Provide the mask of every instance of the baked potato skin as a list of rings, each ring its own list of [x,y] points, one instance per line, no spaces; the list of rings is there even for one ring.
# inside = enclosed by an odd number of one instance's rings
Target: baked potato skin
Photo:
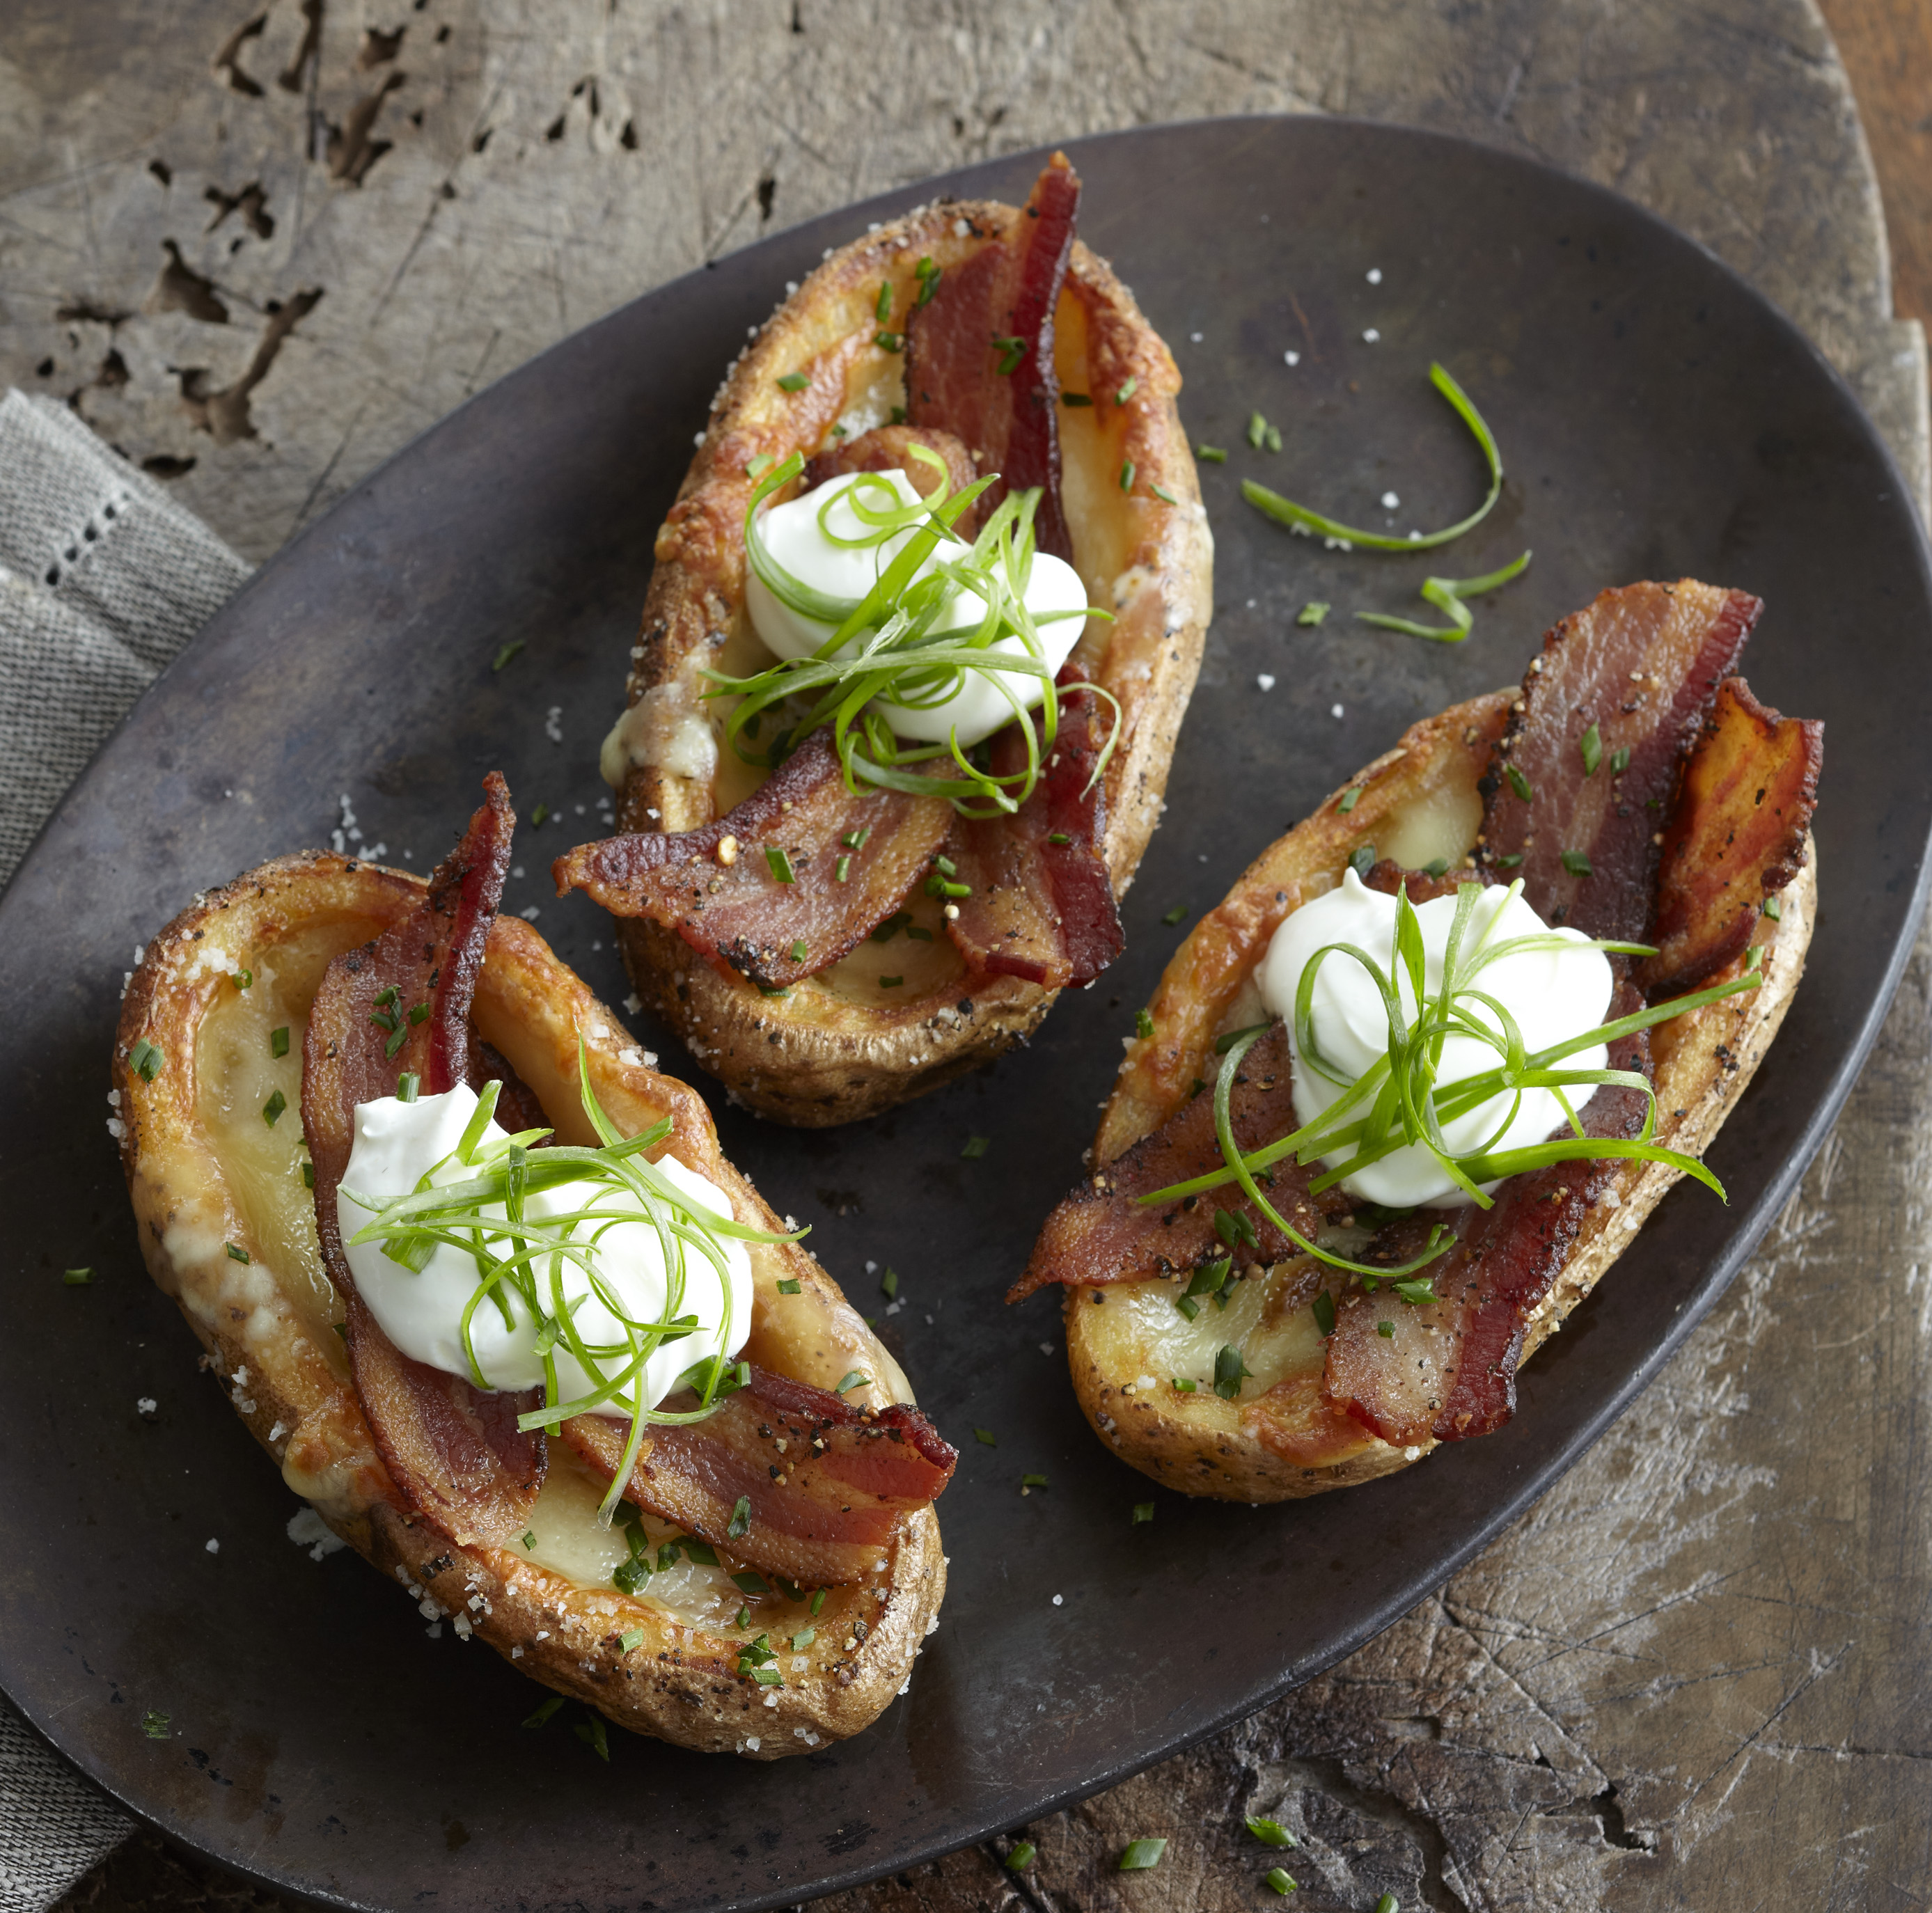
[[[1337,883],[1356,845],[1386,841],[1420,805],[1480,817],[1478,779],[1517,694],[1514,689],[1474,700],[1423,721],[1254,862],[1218,908],[1202,920],[1171,961],[1150,1008],[1157,1034],[1132,1041],[1091,1154],[1096,1168],[1160,1126],[1190,1092],[1196,1076],[1214,1080],[1215,1034],[1250,1017],[1233,1014],[1252,971],[1288,911]],[[1070,1368],[1077,1396],[1091,1425],[1121,1458],[1161,1483],[1192,1495],[1253,1504],[1300,1498],[1372,1479],[1414,1462],[1436,1444],[1398,1448],[1381,1441],[1324,1402],[1318,1352],[1255,1397],[1226,1402],[1204,1389],[1187,1396],[1164,1384],[1142,1389],[1149,1364],[1120,1291],[1070,1288],[1063,1299]],[[1780,920],[1761,919],[1755,932],[1766,979],[1759,989],[1688,1013],[1651,1031],[1660,1144],[1699,1156],[1750,1081],[1783,1020],[1802,970],[1816,912],[1815,847],[1808,839],[1805,866],[1783,892]],[[1678,1174],[1665,1165],[1632,1160],[1618,1165],[1611,1193],[1590,1209],[1562,1275],[1526,1325],[1522,1360],[1550,1336],[1630,1242]],[[1742,958],[1708,981],[1727,981],[1743,970]],[[1360,793],[1347,813],[1337,807],[1351,789]],[[1172,1296],[1173,1284],[1136,1285]]]
[[[1005,233],[1019,213],[997,202],[965,201],[925,208],[836,253],[786,301],[734,366],[718,396],[705,439],[656,542],[656,563],[627,690],[629,754],[617,809],[623,831],[689,830],[716,815],[700,675],[745,631],[742,521],[754,485],[745,469],[754,459],[812,452],[859,394],[898,376],[898,358],[873,344],[879,286],[890,280],[902,315],[918,289],[914,267],[927,256],[946,270]],[[1056,359],[1064,388],[1111,395],[1137,380],[1127,400],[1064,414],[1064,493],[1078,569],[1116,622],[1091,621],[1075,656],[1119,702],[1123,729],[1106,778],[1105,854],[1117,896],[1126,891],[1158,819],[1179,727],[1197,673],[1211,605],[1212,541],[1175,399],[1181,382],[1171,355],[1106,263],[1076,242],[1058,310]],[[854,1121],[930,1090],[1024,1039],[1046,1014],[1057,993],[1010,977],[959,977],[903,1002],[858,1001],[810,985],[769,998],[742,977],[720,976],[674,933],[642,919],[620,919],[618,937],[638,993],[742,1102],[770,1117],[809,1127]],[[1137,475],[1132,495],[1121,493],[1118,475],[1130,460]],[[787,393],[778,379],[801,370],[810,383]]]
[[[363,943],[418,906],[426,886],[416,876],[326,853],[308,853],[268,863],[200,901],[152,940],[128,991],[113,1055],[124,1168],[148,1269],[182,1309],[252,1433],[335,1533],[419,1600],[430,1600],[537,1679],[599,1709],[617,1724],[694,1749],[776,1759],[860,1732],[891,1702],[936,1615],[946,1583],[937,1519],[929,1508],[905,1519],[876,1586],[835,1591],[818,1632],[836,1642],[840,1621],[862,1615],[869,1630],[858,1646],[765,1691],[735,1673],[739,1641],[682,1624],[662,1608],[577,1582],[510,1551],[455,1546],[415,1522],[379,1456],[338,1339],[276,1269],[272,1246],[250,1224],[204,1112],[196,1069],[202,1022],[240,969],[261,966],[292,937],[322,935],[338,950]],[[774,1231],[784,1225],[721,1152],[701,1099],[646,1066],[619,1021],[520,919],[496,919],[472,1012],[478,1029],[539,1096],[564,1141],[594,1141],[577,1102],[578,1032],[599,1101],[627,1134],[669,1115],[675,1125],[668,1147],[728,1192],[740,1220]],[[754,1287],[750,1360],[826,1388],[857,1366],[882,1380],[872,1401],[910,1399],[896,1365],[817,1262],[799,1245],[751,1245]],[[163,1052],[152,1083],[128,1065],[130,1047],[144,1039]],[[634,1630],[645,1638],[626,1653],[618,1637]],[[779,1295],[779,1279],[798,1282],[797,1296]]]

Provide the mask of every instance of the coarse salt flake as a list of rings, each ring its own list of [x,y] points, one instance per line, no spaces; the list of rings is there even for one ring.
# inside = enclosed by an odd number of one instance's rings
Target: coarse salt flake
[[[1057,1593],[1052,1598],[1052,1604],[1057,1607],[1064,1606],[1064,1596]]]
[[[1299,364],[1301,354],[1294,350],[1288,350],[1284,352],[1283,356],[1284,362],[1288,367],[1293,367]]]
[[[1338,720],[1343,718],[1345,715],[1345,707],[1338,702],[1331,706],[1331,716]]]
[[[1391,490],[1384,492],[1380,502],[1385,510],[1394,511],[1399,508],[1400,501],[1399,495]]]
[[[1367,283],[1372,285],[1379,285],[1382,281],[1383,275],[1380,268],[1370,268],[1365,274]]]
[[[1378,342],[1382,337],[1378,328],[1371,327],[1364,329],[1361,336],[1364,342],[1372,343]]]
[[[206,1551],[211,1555],[218,1555],[220,1551],[220,1543],[218,1539],[212,1537],[206,1543]]]
[[[1270,691],[1274,688],[1276,681],[1273,674],[1261,673],[1257,676],[1257,682],[1260,689],[1264,692]]]

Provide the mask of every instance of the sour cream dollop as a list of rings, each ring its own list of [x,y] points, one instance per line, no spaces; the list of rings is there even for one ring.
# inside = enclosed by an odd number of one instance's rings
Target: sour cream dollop
[[[1396,981],[1408,1015],[1416,1007],[1406,973],[1395,961],[1396,898],[1365,886],[1352,869],[1340,886],[1293,911],[1276,931],[1257,977],[1268,1009],[1286,1020],[1294,1064],[1292,1099],[1300,1123],[1312,1122],[1388,1051],[1388,1020],[1378,989],[1360,963],[1338,951],[1322,960],[1314,985],[1310,1010],[1317,1046],[1345,1082],[1334,1082],[1303,1059],[1295,1044],[1294,1008],[1303,971],[1318,951],[1335,943],[1358,946]],[[1607,958],[1577,931],[1551,928],[1521,897],[1498,885],[1484,890],[1464,930],[1466,952],[1475,939],[1493,946],[1520,937],[1553,934],[1568,947],[1515,952],[1483,967],[1474,983],[1507,1007],[1531,1053],[1580,1036],[1604,1022],[1615,983]],[[1342,1187],[1360,1199],[1390,1207],[1463,1205],[1468,1201],[1420,1144],[1411,1144],[1343,1178]],[[1566,1120],[1554,1093],[1538,1088],[1522,1092],[1521,1108],[1490,1149],[1519,1148],[1548,1139]],[[1426,952],[1425,988],[1441,990],[1448,935],[1457,907],[1454,895],[1414,906]],[[1443,1127],[1453,1154],[1481,1147],[1508,1112],[1510,1097],[1498,1095]],[[1444,1042],[1437,1092],[1497,1066],[1496,1051],[1466,1035]],[[1604,1068],[1608,1050],[1600,1044],[1565,1059],[1565,1069]],[[1464,998],[1466,1006],[1494,1030],[1502,1027],[1486,1006]],[[1344,1166],[1354,1154],[1352,1147],[1323,1159],[1330,1168]],[[1570,1093],[1578,1111],[1591,1093],[1586,1087]]]
[[[341,1186],[340,1214],[346,1255],[359,1294],[392,1343],[412,1358],[454,1375],[470,1375],[460,1333],[463,1311],[478,1286],[478,1267],[469,1252],[441,1243],[419,1273],[388,1258],[379,1242],[347,1246],[369,1216],[350,1199],[350,1191],[380,1204],[412,1191],[427,1173],[436,1186],[468,1180],[473,1173],[452,1158],[478,1105],[476,1093],[466,1086],[406,1104],[390,1097],[357,1107],[355,1143]],[[658,1347],[644,1372],[644,1406],[658,1405],[691,1366],[720,1351],[734,1356],[749,1335],[752,1286],[748,1255],[741,1240],[718,1238],[730,1278],[728,1303],[716,1267],[703,1253],[686,1246],[683,1293],[676,1314],[698,1316],[694,1333]],[[609,1225],[596,1239],[597,1271],[631,1316],[640,1321],[667,1321],[668,1277],[660,1240],[634,1195],[605,1185],[576,1180],[529,1197],[525,1212],[533,1219],[559,1216],[596,1200],[600,1207],[635,1209],[640,1221]],[[488,1300],[472,1316],[472,1337],[480,1369],[490,1389],[515,1391],[542,1385],[544,1372],[534,1345],[539,1324],[520,1293],[505,1282],[496,1291],[512,1303],[514,1326]],[[572,1318],[590,1346],[623,1342],[623,1330],[575,1264],[566,1263],[562,1279],[566,1300],[584,1297]],[[706,1178],[666,1155],[658,1165],[692,1207],[730,1219],[729,1199]],[[560,1401],[569,1401],[600,1385],[560,1342],[555,1350]],[[595,1411],[613,1419],[628,1420],[636,1404],[626,1393]],[[493,1120],[484,1129],[484,1144],[502,1141],[506,1133]],[[483,1213],[501,1218],[500,1205]]]
[[[834,597],[862,599],[919,529],[909,526],[872,546],[842,547],[825,535],[860,538],[872,531],[854,510],[847,493],[861,476],[888,482],[900,503],[916,502],[920,495],[903,471],[842,475],[808,493],[764,511],[758,522],[762,541],[776,563],[800,583]],[[1030,709],[1042,703],[1046,685],[1038,678],[1010,672],[970,671],[956,694],[932,709],[910,709],[883,697],[876,704],[896,735],[911,739],[944,742],[956,729],[962,748],[978,742],[1010,722],[1014,712],[1001,685]],[[1081,636],[1088,603],[1085,588],[1072,565],[1048,553],[1035,553],[1024,598],[1037,625],[1044,664],[1056,675]],[[802,615],[779,601],[752,570],[747,571],[747,605],[754,627],[766,646],[782,659],[809,656],[832,637],[836,626]],[[963,586],[953,591],[934,628],[938,631],[970,631],[986,614],[984,598]],[[941,544],[914,576],[931,576],[941,554],[962,555],[966,547],[956,540]],[[1011,634],[989,649],[1024,658],[1026,646]]]

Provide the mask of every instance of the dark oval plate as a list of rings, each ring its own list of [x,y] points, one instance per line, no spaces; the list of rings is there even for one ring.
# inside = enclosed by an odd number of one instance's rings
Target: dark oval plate
[[[105,1791],[170,1835],[276,1888],[355,1907],[771,1905],[903,1867],[1114,1782],[1306,1680],[1407,1609],[1544,1490],[1658,1370],[1775,1214],[1840,1105],[1880,1020],[1919,916],[1932,793],[1928,554],[1905,484],[1850,393],[1787,321],[1696,246],[1605,191],[1445,137],[1311,117],[1168,127],[1081,142],[1086,238],[1121,269],[1183,366],[1189,429],[1230,454],[1202,472],[1219,545],[1216,619],[1159,832],[1126,906],[1127,954],[1094,990],[1063,1001],[1030,1049],[895,1115],[838,1132],[791,1133],[718,1108],[725,1144],[863,1306],[885,1310],[868,1262],[899,1270],[901,1306],[883,1325],[963,1462],[942,1505],[952,1591],[906,1695],[864,1736],[772,1768],[614,1735],[608,1766],[555,1721],[520,1731],[541,1692],[483,1647],[424,1636],[398,1594],[346,1554],[315,1565],[284,1537],[295,1503],[193,1361],[186,1330],[142,1272],[102,1100],[118,992],[134,948],[202,887],[330,835],[346,793],[364,835],[424,870],[452,840],[490,766],[557,821],[524,835],[510,898],[613,1004],[628,993],[600,914],[548,895],[548,859],[595,827],[596,746],[615,711],[660,522],[725,360],[820,252],[935,190],[1022,196],[1039,156],[1008,159],[795,229],[643,298],[530,363],[420,439],[264,568],[154,688],[67,800],[1,904],[0,1066],[11,1324],[0,1345],[7,1567],[0,1576],[0,1682],[40,1731]],[[1680,1188],[1568,1332],[1528,1368],[1514,1425],[1368,1489],[1257,1511],[1156,1492],[1089,1433],[1067,1386],[1054,1304],[1002,1305],[1041,1218],[1073,1179],[1133,1018],[1181,934],[1163,913],[1208,908],[1258,848],[1425,712],[1518,676],[1544,627],[1610,583],[1688,574],[1759,592],[1769,605],[1748,666],[1766,700],[1828,722],[1828,772],[1817,827],[1824,901],[1807,976],[1776,1051],[1712,1153],[1732,1202]],[[1248,473],[1349,521],[1449,523],[1480,491],[1474,451],[1426,379],[1432,358],[1456,372],[1496,429],[1510,473],[1499,508],[1453,553],[1382,559],[1290,537],[1239,501]],[[1478,575],[1532,546],[1535,562],[1451,646],[1356,625],[1354,608],[1427,616],[1414,594],[1431,570]],[[1257,408],[1282,430],[1279,454],[1250,451],[1244,427]],[[1336,607],[1318,630],[1294,622],[1308,598]]]

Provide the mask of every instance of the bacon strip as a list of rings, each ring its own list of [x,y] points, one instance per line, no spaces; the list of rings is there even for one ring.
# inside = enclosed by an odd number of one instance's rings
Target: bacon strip
[[[1214,1227],[1217,1213],[1227,1209],[1245,1220],[1256,1240],[1237,1260],[1269,1264],[1298,1252],[1292,1242],[1259,1215],[1234,1185],[1160,1209],[1141,1204],[1137,1197],[1216,1169],[1223,1161],[1214,1128],[1212,1094],[1204,1088],[1156,1131],[1070,1192],[1047,1219],[1025,1270],[1007,1294],[1008,1303],[1021,1301],[1048,1283],[1095,1287],[1172,1276],[1230,1252]],[[1230,1099],[1231,1123],[1238,1145],[1247,1152],[1296,1128],[1286,1026],[1279,1022],[1247,1053]],[[1262,1186],[1274,1207],[1304,1236],[1311,1237],[1324,1224],[1322,1201],[1309,1195],[1307,1186],[1319,1169],[1303,1169],[1291,1160],[1276,1164]],[[1348,1200],[1336,1192],[1325,1199],[1335,1213],[1346,1213]]]
[[[919,1410],[902,1404],[863,1413],[836,1394],[754,1367],[749,1386],[728,1397],[705,1422],[653,1431],[625,1489],[629,1499],[756,1567],[809,1586],[849,1584],[871,1577],[902,1514],[932,1503],[950,1480],[958,1455]],[[621,1462],[626,1432],[621,1423],[582,1415],[563,1424],[562,1436],[608,1484]],[[750,1503],[749,1527],[733,1534],[734,1513],[741,1498]]]
[[[1054,362],[1054,316],[1073,242],[1081,182],[1064,154],[1056,152],[1037,180],[1019,220],[1003,243],[990,244],[944,274],[931,301],[911,313],[905,342],[908,417],[914,426],[938,427],[956,435],[974,451],[980,473],[1001,475],[981,503],[990,512],[1009,490],[1042,489],[1034,521],[1038,549],[1070,559],[1072,548],[1061,504],[1058,415],[1059,389]],[[1018,341],[1016,348],[997,346],[999,338]]]
[[[728,814],[688,833],[632,833],[579,847],[556,860],[552,869],[560,896],[582,889],[615,916],[646,917],[674,931],[722,975],[742,973],[765,988],[778,988],[802,979],[845,955],[898,907],[945,840],[954,814],[947,800],[878,789],[855,797],[847,788],[830,730],[818,730],[765,782]],[[783,849],[794,880],[781,881],[766,853]],[[720,862],[718,847],[728,835],[737,842],[734,861]],[[944,765],[920,767],[926,775],[946,775]],[[840,859],[849,857],[845,882],[837,879]]]
[[[1340,1306],[1324,1365],[1324,1399],[1384,1441],[1396,1446],[1457,1440],[1494,1432],[1514,1414],[1516,1372],[1529,1314],[1547,1294],[1568,1260],[1580,1223],[1621,1166],[1612,1162],[1564,1162],[1508,1179],[1496,1192],[1492,1208],[1418,1213],[1379,1234],[1364,1260],[1400,1260],[1424,1246],[1426,1222],[1454,1219],[1459,1235],[1453,1247],[1427,1269],[1441,1302],[1412,1307],[1388,1292],[1352,1294]],[[1640,1132],[1648,1100],[1636,1090],[1604,1085],[1579,1114],[1586,1135],[1630,1138]],[[1610,1066],[1652,1075],[1647,1034],[1641,1032],[1612,1046]],[[1612,1015],[1621,1017],[1641,1006],[1635,990],[1622,985]]]
[[[1548,922],[1613,940],[1642,940],[1649,926],[1659,856],[1654,838],[1673,814],[1684,759],[1696,739],[1721,679],[1731,670],[1762,607],[1750,595],[1684,580],[1673,586],[1646,582],[1603,592],[1590,607],[1554,627],[1524,679],[1524,709],[1513,721],[1484,786],[1487,803],[1480,856],[1502,878],[1522,877],[1526,899]],[[1586,772],[1581,742],[1593,723],[1598,728],[1601,757],[1594,775]],[[1526,802],[1510,779],[1514,771],[1532,793]],[[1616,752],[1629,751],[1627,769],[1613,770]]]
[[[1103,780],[1093,775],[1106,736],[1097,697],[1075,693],[1063,699],[1054,750],[1031,796],[1016,814],[955,822],[947,851],[971,892],[946,925],[949,936],[971,968],[983,973],[1013,975],[1054,989],[1090,982],[1119,953],[1125,941],[1110,878],[1099,847],[1105,832]],[[1024,767],[1024,745],[1016,724],[1000,733],[992,747],[996,773],[1006,776]]]
[[[1783,889],[1802,868],[1822,762],[1822,722],[1784,718],[1757,701],[1742,679],[1733,676],[1720,685],[1712,716],[1686,766],[1681,799],[1664,838],[1652,940],[1658,952],[1639,965],[1637,979],[1652,1001],[1690,991],[1744,950],[1768,896]]]
[[[403,1072],[417,1074],[424,1093],[442,1093],[461,1081],[481,1080],[485,1063],[468,1020],[488,935],[508,870],[514,817],[502,778],[494,772],[485,779],[486,804],[476,811],[460,844],[433,874],[424,903],[375,942],[338,956],[329,964],[311,1010],[304,1048],[302,1124],[314,1165],[316,1222],[326,1266],[346,1306],[348,1348],[355,1381],[380,1454],[416,1516],[459,1545],[502,1543],[523,1531],[546,1468],[544,1437],[517,1429],[518,1414],[539,1401],[540,1393],[494,1393],[407,1357],[388,1340],[357,1292],[342,1249],[338,1192],[352,1148],[356,1105],[394,1094]],[[405,1037],[392,1056],[386,1053],[391,1033],[376,1017],[398,1022]],[[409,1017],[418,1005],[428,1012],[419,1023]]]

